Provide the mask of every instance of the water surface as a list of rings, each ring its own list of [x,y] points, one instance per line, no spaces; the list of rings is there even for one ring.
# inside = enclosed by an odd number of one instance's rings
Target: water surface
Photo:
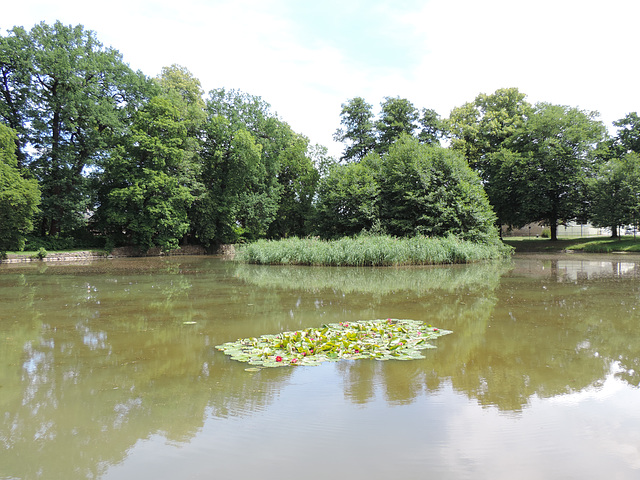
[[[88,479],[263,478],[389,478],[640,478],[640,257],[627,255],[591,256],[587,255],[517,256],[513,261],[463,266],[371,269],[248,266],[209,257],[116,259],[72,264],[39,263],[0,265],[0,479]],[[246,364],[232,361],[213,346],[240,338],[337,322],[391,317],[421,320],[455,332],[436,340],[437,349],[425,351],[426,359],[405,362],[362,360],[245,372]]]

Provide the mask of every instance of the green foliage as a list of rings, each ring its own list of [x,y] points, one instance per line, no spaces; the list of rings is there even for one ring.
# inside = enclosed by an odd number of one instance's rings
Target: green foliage
[[[34,258],[41,260],[42,260],[47,257],[48,253],[46,249],[42,247],[41,246],[33,257]]]
[[[433,236],[446,236],[452,234],[464,239],[487,242],[497,238],[497,231],[494,226],[495,218],[479,178],[468,166],[462,157],[451,151],[438,146],[422,144],[416,139],[405,135],[392,145],[388,153],[381,156],[371,154],[357,164],[337,165],[329,171],[329,175],[321,180],[318,191],[318,232],[321,236],[329,238],[355,234],[363,230],[370,230],[376,226],[381,231],[398,236],[426,235]]]
[[[479,172],[483,180],[490,182],[492,178],[492,171],[487,161],[487,155],[504,147],[504,142],[525,124],[531,113],[532,106],[525,100],[526,96],[515,88],[497,89],[494,94],[480,94],[476,97],[475,101],[453,109],[447,122],[447,127],[451,140],[451,148],[462,153],[468,161],[471,166]]]
[[[521,175],[526,179],[529,188],[536,195],[525,195],[528,221],[544,221],[551,228],[551,240],[557,240],[557,226],[559,222],[569,220],[581,213],[587,194],[587,177],[594,165],[593,153],[606,134],[604,126],[597,118],[597,112],[588,112],[569,107],[544,103],[538,103],[534,112],[524,125],[509,139],[510,148],[521,153],[527,159],[522,165]]]
[[[382,157],[379,181],[381,189],[381,224],[389,234],[401,236],[418,234],[432,236],[454,235],[467,240],[489,242],[496,238],[495,217],[478,176],[468,166],[463,158],[450,150],[436,146],[420,144],[416,139],[404,136],[391,147],[388,154]]]
[[[271,238],[278,238],[290,236],[303,236],[310,233],[310,222],[313,216],[313,202],[319,178],[319,174],[307,154],[308,148],[308,140],[304,137],[295,134],[289,130],[288,140],[278,157],[279,163],[279,170],[277,176],[280,192],[277,211],[274,220],[269,226],[267,236]]]
[[[622,225],[635,224],[640,218],[640,155],[631,151],[620,158],[613,158],[604,164],[600,166],[594,178],[590,179],[589,186],[591,201],[590,219],[594,226],[611,228],[613,237],[617,236],[618,227]]]
[[[215,347],[230,356],[234,360],[247,362],[251,365],[258,365],[264,367],[273,367],[299,365],[317,365],[325,361],[336,361],[347,359],[407,360],[425,358],[420,351],[435,347],[427,341],[453,332],[439,329],[415,320],[388,319],[323,325],[319,328],[308,328],[304,330],[292,332],[283,332],[276,335],[264,335],[258,338],[247,338]]]
[[[340,142],[347,142],[342,159],[346,161],[358,161],[374,150],[376,141],[376,136],[374,128],[374,115],[372,109],[372,105],[367,103],[362,97],[356,97],[341,105],[341,122],[342,127],[336,130],[334,137],[335,141]]]
[[[379,120],[375,123],[378,136],[376,150],[379,153],[386,153],[394,142],[404,135],[413,135],[414,131],[417,127],[417,122],[419,118],[419,112],[409,100],[398,97],[394,98],[386,97],[381,104],[381,111]]]
[[[280,264],[339,266],[374,266],[421,265],[465,263],[489,259],[503,258],[511,254],[512,249],[497,241],[490,244],[486,244],[460,240],[454,237],[436,238],[429,238],[422,236],[399,238],[382,235],[360,235],[356,237],[346,237],[333,241],[292,238],[275,241],[262,240],[238,248],[236,258],[241,262],[272,265]]]
[[[85,224],[85,213],[89,208],[85,169],[91,167],[110,145],[114,135],[122,131],[123,123],[139,103],[143,79],[126,65],[117,51],[103,48],[93,32],[84,30],[81,25],[73,27],[57,22],[51,26],[43,22],[35,26],[28,32],[19,27],[10,30],[7,37],[0,37],[0,66],[3,80],[0,84],[0,113],[9,126],[17,126],[19,166],[28,169],[38,179],[42,195],[40,223],[40,233],[54,235],[71,231]]]
[[[381,154],[386,153],[394,142],[404,135],[415,136],[421,143],[438,144],[445,125],[434,110],[424,108],[421,113],[409,100],[399,97],[385,97],[381,104],[380,114],[376,120],[370,103],[369,105],[362,97],[355,97],[342,105],[341,116],[341,128],[337,129],[334,135],[335,141],[347,143],[341,159],[347,162],[363,160],[368,153],[375,152]]]
[[[194,233],[200,242],[207,246],[280,235],[302,234],[306,231],[317,174],[307,155],[308,140],[292,131],[288,125],[269,112],[269,105],[257,97],[233,90],[216,89],[210,92],[206,108],[207,112],[202,153],[202,182],[206,189],[193,205]]]
[[[131,133],[123,144],[104,163],[104,170],[99,177],[98,195],[100,207],[96,213],[96,223],[119,244],[132,244],[145,250],[157,246],[167,250],[176,248],[189,227],[187,211],[193,200],[190,190],[179,182],[178,175],[184,156],[183,142],[186,135],[186,128],[181,119],[179,110],[169,98],[157,96],[151,99],[149,103],[136,113]]]
[[[346,235],[353,235],[365,230],[369,230],[380,218],[379,208],[380,192],[377,170],[378,159],[377,155],[373,154],[358,163],[352,163],[344,165],[337,164],[330,168],[327,176],[321,179],[318,186],[318,197],[316,227],[318,233],[326,238],[335,238]]]
[[[0,250],[22,250],[24,246],[26,236],[33,228],[33,219],[38,210],[38,206],[40,202],[40,192],[36,180],[24,178],[18,168],[18,161],[15,154],[16,146],[16,136],[14,131],[0,124]]]
[[[550,238],[551,236],[551,231],[549,228],[545,228],[541,233],[541,237],[544,238]]]
[[[614,150],[618,156],[622,155],[629,152],[634,152],[640,155],[640,118],[636,112],[631,112],[622,119],[612,122],[618,129],[617,135],[613,140],[613,144]]]

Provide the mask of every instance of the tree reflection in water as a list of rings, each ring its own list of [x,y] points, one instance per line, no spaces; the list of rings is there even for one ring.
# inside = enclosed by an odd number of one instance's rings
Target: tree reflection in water
[[[407,405],[418,398],[450,387],[485,406],[519,414],[535,399],[566,395],[601,385],[614,367],[616,376],[636,388],[640,381],[640,339],[636,336],[639,306],[638,261],[632,257],[606,257],[593,260],[564,256],[519,258],[514,261],[450,267],[359,269],[251,266],[200,258],[136,259],[76,265],[3,266],[0,270],[1,335],[0,402],[3,414],[0,426],[2,475],[26,478],[99,478],[109,466],[121,462],[137,442],[158,434],[177,444],[191,441],[209,417],[224,418],[252,416],[269,408],[293,379],[294,368],[267,369],[254,374],[243,371],[246,365],[231,361],[212,346],[235,339],[341,321],[393,317],[421,320],[455,332],[436,341],[437,349],[427,351],[427,359],[405,362],[348,361],[335,364],[345,399],[360,406],[382,399],[390,405]]]

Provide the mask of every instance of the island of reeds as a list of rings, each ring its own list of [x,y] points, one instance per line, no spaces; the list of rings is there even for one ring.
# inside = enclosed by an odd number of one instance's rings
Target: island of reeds
[[[324,240],[316,238],[291,238],[274,241],[262,240],[239,247],[236,254],[236,259],[243,262],[270,265],[280,264],[322,266],[389,266],[428,265],[466,263],[508,257],[512,252],[512,248],[500,242],[482,243],[458,239],[452,236],[437,238],[423,236],[405,237],[396,237],[385,235],[361,235],[353,237],[344,237],[337,240]]]

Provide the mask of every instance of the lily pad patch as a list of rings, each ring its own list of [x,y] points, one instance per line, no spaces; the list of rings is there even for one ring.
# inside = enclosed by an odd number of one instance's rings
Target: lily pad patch
[[[222,351],[233,359],[262,367],[275,367],[297,365],[318,365],[323,362],[369,358],[380,360],[408,360],[425,358],[421,351],[430,348],[436,348],[428,341],[453,332],[437,328],[420,321],[394,319],[390,319],[325,324],[318,328],[309,328],[302,330],[242,339],[216,346],[217,349]]]

